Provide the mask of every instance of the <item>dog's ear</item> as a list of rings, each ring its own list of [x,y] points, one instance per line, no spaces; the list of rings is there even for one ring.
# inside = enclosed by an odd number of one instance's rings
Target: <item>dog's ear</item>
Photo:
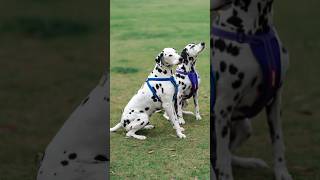
[[[161,65],[163,58],[163,52],[161,52],[155,59],[156,63],[160,64]]]
[[[183,62],[187,64],[188,62],[188,55],[187,50],[188,49],[184,48],[181,53],[181,57],[183,58]]]

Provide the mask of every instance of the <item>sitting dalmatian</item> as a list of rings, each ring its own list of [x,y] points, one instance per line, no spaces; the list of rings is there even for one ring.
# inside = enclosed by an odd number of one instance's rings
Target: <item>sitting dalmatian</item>
[[[105,140],[109,138],[109,133],[107,129],[109,128],[108,118],[109,110],[109,97],[108,93],[109,87],[109,77],[106,71],[100,82],[73,112],[60,129],[46,148],[44,153],[42,155],[42,159],[39,163],[39,167],[36,180],[97,180],[108,179],[109,155],[109,142]]]
[[[184,111],[183,110],[187,105],[187,100],[193,97],[195,109],[195,115],[197,120],[201,120],[200,111],[199,113],[198,96],[199,92],[198,90],[200,83],[200,77],[197,72],[195,66],[196,68],[196,63],[198,55],[203,51],[206,43],[202,42],[197,44],[193,43],[187,45],[182,51],[180,55],[183,59],[182,63],[177,66],[176,71],[175,78],[179,85],[177,99],[177,113],[178,119],[180,124],[185,124],[185,121],[183,117],[183,113],[186,114],[193,114],[192,112]],[[165,112],[164,116],[167,120],[169,118]]]
[[[172,71],[172,66],[179,64],[182,60],[181,56],[177,53],[175,49],[171,48],[165,48],[155,59],[156,63],[155,67],[148,77],[146,81],[136,94],[134,95],[124,109],[120,122],[114,127],[110,129],[111,133],[122,127],[127,131],[126,136],[143,140],[146,139],[146,136],[134,134],[139,130],[143,128],[148,129],[154,128],[149,122],[149,118],[154,112],[163,108],[168,115],[171,122],[176,130],[177,135],[179,138],[183,138],[187,137],[181,132],[185,130],[179,125],[175,108],[177,89],[177,85],[173,76]]]
[[[245,158],[232,155],[231,152],[240,146],[251,135],[251,125],[250,118],[254,117],[265,108],[273,147],[275,180],[293,180],[287,169],[285,157],[285,149],[282,130],[280,114],[282,86],[289,63],[288,53],[281,43],[274,26],[273,27],[272,12],[273,0],[212,0],[212,9],[215,17],[212,22],[211,41],[212,55],[211,53],[212,65],[212,77],[215,77],[215,81],[211,88],[215,88],[215,103],[212,116],[214,121],[217,147],[216,145],[216,173],[219,180],[233,180],[232,168],[231,164],[246,167],[267,167],[267,164],[262,160],[254,158]]]

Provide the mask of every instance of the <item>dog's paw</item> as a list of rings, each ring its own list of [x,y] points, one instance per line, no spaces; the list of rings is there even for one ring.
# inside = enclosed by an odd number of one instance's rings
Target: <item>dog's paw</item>
[[[131,136],[133,137],[140,140],[145,140],[146,138],[146,136],[140,135],[135,135],[137,134]]]
[[[282,167],[284,168],[275,168],[275,180],[292,180],[292,177],[289,173],[286,167]]]
[[[185,120],[182,118],[178,118],[179,125],[180,124],[185,124]]]
[[[168,115],[165,113],[164,112],[163,116],[165,119],[170,120]]]
[[[177,136],[181,139],[187,138],[185,137],[187,136],[182,133],[177,133]]]
[[[143,128],[146,129],[152,129],[156,127],[152,125],[151,125],[147,125]]]
[[[201,120],[202,118],[200,114],[196,114],[196,120]]]

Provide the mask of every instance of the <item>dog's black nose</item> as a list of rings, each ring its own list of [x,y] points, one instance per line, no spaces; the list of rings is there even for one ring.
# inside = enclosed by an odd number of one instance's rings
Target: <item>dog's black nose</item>
[[[201,42],[201,45],[204,46],[205,46],[205,42]]]
[[[182,56],[181,58],[180,56],[179,61],[182,62],[183,60]]]

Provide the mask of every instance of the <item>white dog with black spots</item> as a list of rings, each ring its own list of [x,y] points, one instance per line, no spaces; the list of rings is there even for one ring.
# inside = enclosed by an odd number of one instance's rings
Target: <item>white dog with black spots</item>
[[[240,146],[251,134],[252,129],[250,120],[247,116],[245,112],[251,110],[263,91],[264,77],[258,60],[252,50],[250,44],[245,42],[245,36],[252,36],[259,37],[272,31],[278,43],[279,48],[274,52],[278,52],[281,65],[281,72],[278,76],[282,85],[289,65],[288,53],[281,43],[279,38],[273,25],[273,14],[272,10],[273,0],[211,0],[211,10],[214,16],[212,27],[220,29],[225,32],[230,32],[241,35],[238,41],[222,37],[233,36],[226,33],[221,33],[217,35],[211,34],[211,46],[212,50],[211,54],[212,64],[215,74],[216,98],[213,117],[215,122],[217,145],[217,155],[216,169],[218,180],[233,180],[232,168],[232,164],[244,167],[267,167],[267,165],[263,160],[254,158],[244,158],[233,155],[230,153]],[[266,110],[271,139],[273,147],[274,163],[275,180],[293,180],[287,169],[285,157],[285,148],[280,115],[282,86],[280,85],[272,98],[266,103],[262,105]]]
[[[168,115],[171,122],[179,138],[183,138],[187,137],[181,132],[185,130],[181,127],[180,127],[175,109],[175,105],[176,89],[175,84],[171,81],[167,80],[162,82],[161,79],[169,79],[173,80],[173,73],[172,69],[174,65],[181,63],[182,59],[180,55],[176,51],[174,48],[164,48],[162,52],[155,58],[156,64],[153,70],[149,75],[147,79],[154,79],[151,81],[145,82],[135,95],[131,99],[126,106],[122,114],[120,122],[114,127],[110,129],[111,133],[122,127],[127,131],[126,136],[136,138],[142,140],[146,139],[146,136],[141,135],[137,135],[136,132],[141,129],[152,129],[154,126],[149,123],[149,119],[154,112],[159,110],[164,109]]]

